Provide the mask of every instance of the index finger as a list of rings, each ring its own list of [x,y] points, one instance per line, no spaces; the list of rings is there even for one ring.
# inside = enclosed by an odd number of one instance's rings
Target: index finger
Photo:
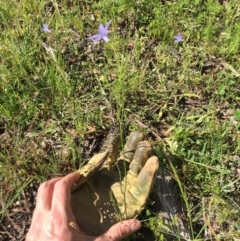
[[[47,210],[47,211],[51,209],[52,197],[54,190],[54,185],[62,178],[60,177],[56,177],[58,178],[54,178],[41,184],[38,190],[37,197],[36,208],[42,210],[40,209]]]
[[[52,207],[54,204],[59,205],[59,200],[61,204],[64,208],[68,208],[70,206],[71,190],[72,185],[76,182],[77,182],[80,177],[80,173],[76,172],[69,174],[56,183],[54,189],[52,203]]]

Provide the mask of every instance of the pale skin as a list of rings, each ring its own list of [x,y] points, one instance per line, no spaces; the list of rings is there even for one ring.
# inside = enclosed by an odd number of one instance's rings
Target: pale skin
[[[140,221],[133,219],[122,221],[114,225],[106,232],[100,236],[96,237],[87,235],[80,231],[79,232],[68,224],[71,222],[76,220],[72,212],[70,204],[71,192],[70,190],[72,185],[80,178],[80,174],[76,172],[63,177],[55,178],[41,184],[38,191],[36,207],[33,216],[31,225],[26,237],[26,241],[97,241],[117,241],[121,240],[139,229],[141,226]]]

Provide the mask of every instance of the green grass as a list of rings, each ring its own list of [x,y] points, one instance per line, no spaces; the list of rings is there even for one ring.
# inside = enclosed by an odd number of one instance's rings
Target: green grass
[[[134,129],[139,129],[136,119],[154,130],[161,137],[162,141],[157,141],[147,129],[143,130],[151,141],[160,160],[170,171],[176,180],[186,207],[186,213],[192,234],[192,240],[238,240],[240,233],[240,199],[240,178],[239,174],[240,164],[240,92],[239,88],[240,68],[240,38],[239,5],[237,0],[226,1],[222,4],[218,0],[150,1],[143,0],[137,1],[76,1],[72,0],[32,1],[2,0],[0,7],[0,79],[1,83],[0,88],[0,163],[1,199],[9,205],[17,199],[22,189],[33,179],[43,181],[53,176],[65,174],[77,168],[82,158],[81,152],[73,139],[77,136],[84,136],[94,128],[98,131],[109,127],[105,104],[101,89],[102,87],[115,108],[118,121],[127,134]],[[48,154],[38,151],[44,139],[54,139],[71,147],[71,158],[64,160],[53,151]],[[92,44],[86,37],[96,33],[99,23],[105,24],[111,19],[110,43]],[[156,240],[164,240],[164,236],[159,235],[162,225],[161,220],[152,217],[143,223],[156,233]],[[179,31],[185,40],[179,44],[174,43],[174,37]],[[211,235],[204,237],[204,231],[213,228],[218,238]],[[42,23],[48,23],[51,33],[41,32]],[[166,158],[167,153],[174,157],[170,163]],[[43,42],[51,50],[46,52]],[[5,214],[0,210],[0,217]]]

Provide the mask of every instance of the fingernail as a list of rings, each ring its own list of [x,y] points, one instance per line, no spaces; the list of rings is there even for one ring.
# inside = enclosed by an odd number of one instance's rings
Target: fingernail
[[[140,223],[137,221],[133,221],[131,225],[130,226],[131,231],[135,232],[136,231],[141,227]]]

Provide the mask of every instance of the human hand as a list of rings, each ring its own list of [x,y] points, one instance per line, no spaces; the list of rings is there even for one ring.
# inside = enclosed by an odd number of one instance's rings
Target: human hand
[[[37,196],[37,201],[35,210],[33,216],[31,225],[26,237],[26,241],[58,241],[62,240],[69,241],[107,241],[105,240],[117,241],[122,239],[139,229],[141,225],[139,221],[134,219],[122,221],[114,225],[102,235],[97,237],[84,234],[78,226],[74,227],[72,226],[76,225],[75,218],[72,211],[70,203],[71,195],[71,187],[80,177],[80,173],[74,172],[62,178],[61,177],[52,179],[40,185]],[[87,225],[91,226],[91,222]]]
[[[86,234],[97,236],[104,233],[114,224],[120,221],[137,217],[144,208],[146,204],[157,174],[159,164],[157,156],[152,156],[152,149],[151,144],[147,141],[143,141],[144,137],[142,133],[138,131],[132,132],[129,137],[119,158],[117,160],[120,144],[120,135],[117,128],[116,131],[111,131],[100,152],[92,157],[89,162],[78,170],[82,175],[72,188],[71,205],[77,223]]]

